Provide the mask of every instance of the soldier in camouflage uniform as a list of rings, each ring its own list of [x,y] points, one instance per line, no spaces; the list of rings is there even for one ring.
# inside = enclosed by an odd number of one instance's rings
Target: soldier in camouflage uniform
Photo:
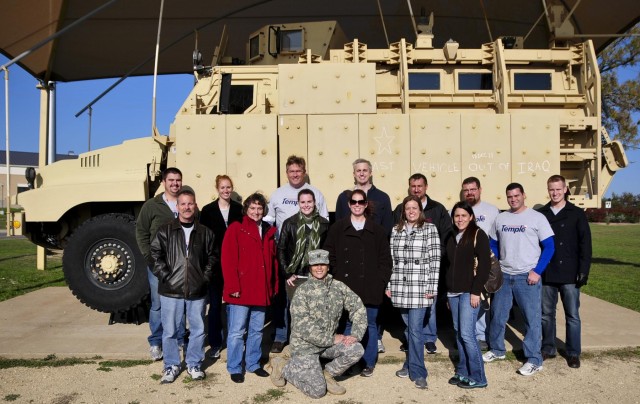
[[[291,333],[290,344],[291,358],[276,357],[271,360],[272,372],[270,377],[275,386],[283,387],[287,380],[311,398],[319,398],[325,395],[327,391],[332,394],[344,394],[347,390],[335,381],[334,377],[339,376],[362,357],[364,349],[360,343],[367,327],[366,310],[360,298],[343,283],[334,279],[328,274],[329,262],[329,252],[324,250],[314,250],[309,252],[310,278],[298,288],[291,303]],[[335,334],[343,310],[347,310],[352,324],[351,335]],[[333,360],[322,369],[319,357]]]

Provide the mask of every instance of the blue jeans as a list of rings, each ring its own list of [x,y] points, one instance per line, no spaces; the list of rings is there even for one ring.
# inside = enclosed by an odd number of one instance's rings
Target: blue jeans
[[[475,330],[480,306],[473,308],[470,302],[471,293],[464,293],[458,296],[448,298],[452,314],[454,327],[456,334],[456,340],[459,356],[459,360],[456,366],[456,373],[459,375],[481,384],[487,383],[481,351],[477,342]]]
[[[190,326],[190,340],[187,348],[185,360],[188,367],[193,367],[200,366],[204,358],[204,344],[205,340],[204,323],[204,319],[206,303],[206,298],[196,299],[185,299],[165,297],[161,295],[160,298],[162,307],[161,314],[163,329],[163,336],[162,340],[164,360],[165,367],[174,366],[180,367],[181,362],[178,341],[179,331],[186,312],[186,316]]]
[[[426,322],[423,328],[423,335],[424,343],[429,342],[435,343],[437,340],[436,309],[436,305],[437,297],[433,304],[428,308],[426,310],[425,316],[427,317]]]
[[[490,343],[491,351],[498,356],[506,353],[504,338],[505,330],[514,297],[523,315],[525,324],[525,336],[523,342],[524,354],[528,362],[538,366],[542,366],[541,345],[541,281],[534,285],[527,284],[528,273],[513,275],[503,273],[504,282],[499,291],[495,293],[491,306]]]
[[[566,322],[566,351],[568,356],[579,356],[581,353],[581,322],[579,314],[580,300],[580,289],[575,287],[575,284],[549,284],[542,287],[542,352],[552,355],[556,354],[555,337],[556,339],[556,307],[559,293],[561,298],[564,310]]]
[[[148,318],[151,334],[148,338],[149,346],[162,346],[163,333],[163,329],[161,315],[161,305],[160,296],[158,293],[158,286],[159,282],[157,277],[153,274],[149,268],[147,267],[149,285],[150,287],[150,291],[151,305]],[[186,327],[183,316],[178,333],[178,343],[181,347],[184,343],[184,339]]]
[[[411,380],[426,378],[428,374],[424,360],[424,340],[423,329],[425,325],[426,313],[430,308],[400,308],[401,316],[406,326],[405,331],[405,336],[408,348],[405,361],[403,367],[409,370],[409,376]]]
[[[475,327],[475,334],[478,341],[488,341],[489,331],[488,333],[489,328],[488,326],[490,319],[490,311],[487,305],[487,308],[482,307],[482,301],[479,307],[478,315]]]
[[[208,344],[213,349],[219,349],[222,347],[223,339],[223,327],[221,315],[222,297],[222,283],[220,282],[216,284],[209,285],[209,299],[208,322]]]
[[[242,305],[228,304],[227,307],[228,327],[227,348],[227,369],[230,374],[235,374],[242,373],[243,349],[245,352],[245,369],[249,372],[253,372],[261,367],[259,363],[263,352],[261,348],[265,315],[265,307],[259,306],[246,306]],[[246,347],[244,341],[244,335],[247,332]]]
[[[377,319],[379,306],[369,305],[365,305],[367,316],[367,329],[361,342],[361,343],[365,350],[362,359],[366,367],[374,368],[376,364],[378,356],[377,344],[378,342],[378,332]],[[351,335],[351,322],[347,320],[344,335]]]

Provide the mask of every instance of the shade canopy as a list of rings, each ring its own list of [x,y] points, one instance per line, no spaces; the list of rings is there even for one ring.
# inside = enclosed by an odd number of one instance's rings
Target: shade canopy
[[[383,18],[390,43],[405,38],[412,43],[416,38],[409,8],[406,0],[188,0],[165,0],[163,12],[159,74],[192,73],[192,54],[197,42],[205,63],[211,60],[214,48],[219,43],[223,25],[227,26],[229,40],[226,55],[244,59],[249,34],[266,25],[336,19],[349,39],[355,38],[373,48],[387,48],[382,22]],[[118,0],[20,61],[22,67],[40,80],[72,81],[102,78],[153,74],[154,57],[161,0]],[[528,48],[547,48],[551,34],[543,10],[552,4],[550,0],[411,0],[414,16],[419,16],[423,10],[434,13],[434,46],[440,47],[450,38],[459,42],[462,48],[475,48],[500,36],[525,36],[533,28],[524,45]],[[32,48],[37,44],[108,2],[110,0],[0,0],[0,51],[10,59]],[[600,35],[624,33],[640,19],[640,2],[636,0],[556,0],[554,4],[564,5],[566,15],[578,4],[570,18],[576,33],[591,35],[597,50],[601,50],[615,38]]]

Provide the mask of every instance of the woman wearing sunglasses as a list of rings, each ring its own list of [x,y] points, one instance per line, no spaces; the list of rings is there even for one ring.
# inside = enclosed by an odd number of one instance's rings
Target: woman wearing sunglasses
[[[425,221],[420,199],[412,194],[403,200],[401,218],[392,231],[391,242],[391,253],[393,260],[393,271],[386,294],[391,300],[394,306],[400,309],[402,318],[406,326],[405,333],[408,348],[404,365],[401,369],[396,372],[396,376],[403,378],[409,377],[414,382],[416,387],[422,389],[427,389],[427,371],[424,361],[424,351],[423,330],[426,310],[433,305],[438,285],[441,254],[439,237],[436,226]]]
[[[324,248],[330,252],[330,260],[333,277],[344,283],[360,297],[366,308],[367,314],[367,330],[362,341],[365,350],[362,360],[364,367],[360,376],[368,377],[372,375],[376,364],[378,351],[377,346],[378,336],[376,322],[379,307],[382,302],[384,291],[391,274],[391,259],[388,240],[385,229],[369,219],[372,209],[365,192],[359,189],[352,191],[348,201],[350,216],[337,221],[330,229]],[[344,335],[350,335],[350,324],[348,320]]]

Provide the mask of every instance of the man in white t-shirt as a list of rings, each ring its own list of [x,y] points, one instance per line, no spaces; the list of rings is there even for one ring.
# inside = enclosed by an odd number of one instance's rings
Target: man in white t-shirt
[[[496,206],[481,200],[482,189],[479,178],[474,177],[468,177],[462,181],[462,195],[467,202],[472,206],[477,225],[488,235],[500,211]],[[487,326],[488,309],[483,307],[479,310],[478,319],[476,323],[476,337],[482,350],[487,350],[488,346],[486,341],[488,337]]]
[[[329,220],[329,216],[324,196],[319,189],[305,182],[306,170],[306,162],[304,158],[293,155],[288,157],[286,164],[286,171],[288,182],[277,189],[271,194],[268,206],[268,210],[264,220],[275,225],[279,233],[280,228],[285,220],[298,212],[298,192],[303,189],[309,189],[313,191],[315,195],[316,205],[321,216]]]
[[[495,294],[491,304],[490,345],[491,350],[482,355],[485,363],[505,358],[506,351],[504,340],[505,330],[514,297],[521,310],[525,321],[523,348],[527,361],[517,372],[524,376],[530,376],[542,370],[541,339],[541,275],[549,263],[554,252],[554,233],[544,215],[525,206],[526,195],[521,184],[511,182],[506,189],[507,201],[511,209],[499,214],[490,233],[490,244],[494,253],[499,259],[504,278],[503,286]]]
[[[329,220],[328,212],[323,194],[316,188],[305,182],[306,170],[306,160],[302,157],[290,155],[286,163],[286,171],[288,182],[274,191],[268,203],[267,215],[264,220],[274,224],[279,235],[280,228],[285,220],[299,212],[298,203],[298,192],[303,189],[310,189],[315,194],[316,205],[321,216]],[[287,341],[288,325],[288,314],[284,281],[287,277],[283,274],[279,278],[282,284],[272,306],[275,335],[271,351],[273,353],[281,353]],[[284,267],[279,269],[283,271]]]

